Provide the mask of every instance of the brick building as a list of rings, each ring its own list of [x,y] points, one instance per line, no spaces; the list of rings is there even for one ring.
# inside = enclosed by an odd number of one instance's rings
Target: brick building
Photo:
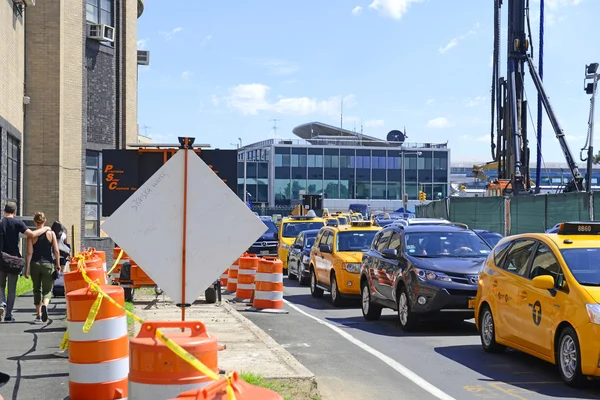
[[[137,22],[143,11],[143,1],[103,0],[68,1],[64,0],[5,0],[0,2],[0,151],[1,202],[18,201],[22,215],[29,216],[40,210],[45,212],[49,220],[59,219],[70,229],[74,225],[77,247],[111,248],[112,244],[108,238],[101,238],[101,149],[124,148],[127,143],[137,142],[137,75],[138,71]]]

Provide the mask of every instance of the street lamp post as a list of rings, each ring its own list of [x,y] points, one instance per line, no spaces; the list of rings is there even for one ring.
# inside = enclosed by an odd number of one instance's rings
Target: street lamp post
[[[592,184],[591,186],[593,161],[594,157],[593,151],[594,129],[594,120],[595,98],[599,74],[597,73],[599,65],[598,63],[593,63],[586,66],[586,73],[584,83],[584,89],[586,93],[592,96],[590,100],[590,111],[588,127],[588,147],[586,177],[586,191],[591,194],[592,191]],[[586,82],[591,79],[591,83]],[[586,161],[582,158],[581,156],[582,161]]]
[[[244,149],[243,152],[243,179],[244,177],[243,186],[243,199],[245,204],[247,204],[247,153]]]

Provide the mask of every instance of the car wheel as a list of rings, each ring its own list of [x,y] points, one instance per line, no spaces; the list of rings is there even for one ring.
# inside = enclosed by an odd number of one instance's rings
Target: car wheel
[[[306,285],[310,282],[309,281],[305,276],[304,278],[304,273],[305,267],[303,263],[302,262],[298,262],[298,268],[297,266],[298,274],[298,279],[300,284],[302,285]]]
[[[567,385],[575,387],[580,386],[586,381],[586,377],[582,374],[581,367],[581,356],[579,343],[577,335],[573,328],[567,327],[562,330],[558,341],[557,356],[556,363],[563,380]]]
[[[331,278],[331,296],[332,302],[334,306],[339,307],[343,305],[344,301],[344,300],[341,294],[340,294],[335,273],[332,273]]]
[[[292,273],[292,268],[290,268],[291,266],[289,258],[287,263],[288,267],[288,279],[291,280],[296,280],[298,276],[297,274],[298,272],[297,270],[296,273]]]
[[[311,269],[310,278],[310,289],[312,297],[316,298],[320,298],[322,297],[324,293],[323,289],[317,287],[317,283],[316,276],[314,269]]]
[[[377,320],[381,315],[382,311],[382,307],[379,305],[371,302],[371,295],[369,285],[367,280],[363,280],[361,289],[362,309],[363,317],[368,321]]]
[[[485,351],[491,353],[500,353],[506,351],[506,346],[501,345],[496,342],[495,337],[495,324],[491,310],[488,305],[484,307],[480,315],[479,325],[480,335],[482,346]]]
[[[412,312],[410,302],[406,288],[402,285],[398,298],[398,306],[397,308],[398,320],[402,329],[406,331],[412,330],[416,327],[417,320],[415,316]]]

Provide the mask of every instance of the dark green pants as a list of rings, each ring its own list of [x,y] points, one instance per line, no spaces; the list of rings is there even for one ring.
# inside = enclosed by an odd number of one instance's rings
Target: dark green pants
[[[33,285],[34,305],[40,305],[42,301],[42,298],[49,299],[52,297],[52,292],[54,280],[52,278],[52,274],[55,268],[54,264],[42,262],[31,262],[30,269],[31,277]]]

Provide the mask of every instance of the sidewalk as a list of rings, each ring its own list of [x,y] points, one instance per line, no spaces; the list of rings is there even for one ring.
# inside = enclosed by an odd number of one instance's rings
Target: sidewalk
[[[6,386],[0,388],[0,394],[7,400],[20,400],[37,399],[62,400],[68,397],[68,359],[54,356],[53,353],[59,350],[60,343],[66,329],[66,298],[53,298],[48,309],[49,319],[47,323],[39,324],[33,323],[35,311],[32,293],[17,297],[13,315],[17,322],[12,323],[0,322],[0,337],[2,341],[0,348],[0,371],[10,375],[11,379]]]
[[[220,345],[227,347],[218,353],[219,367],[225,371],[252,372],[258,374],[267,379],[295,379],[315,382],[314,375],[294,358],[291,354],[255,325],[226,302],[231,296],[224,295],[222,303],[208,304],[202,299],[195,302],[193,306],[186,310],[186,320],[198,320],[204,323],[209,333],[217,338]],[[168,297],[148,295],[143,296],[136,293],[134,313],[145,320],[180,320],[180,309],[175,306]],[[139,331],[140,325],[136,324],[135,335]]]

